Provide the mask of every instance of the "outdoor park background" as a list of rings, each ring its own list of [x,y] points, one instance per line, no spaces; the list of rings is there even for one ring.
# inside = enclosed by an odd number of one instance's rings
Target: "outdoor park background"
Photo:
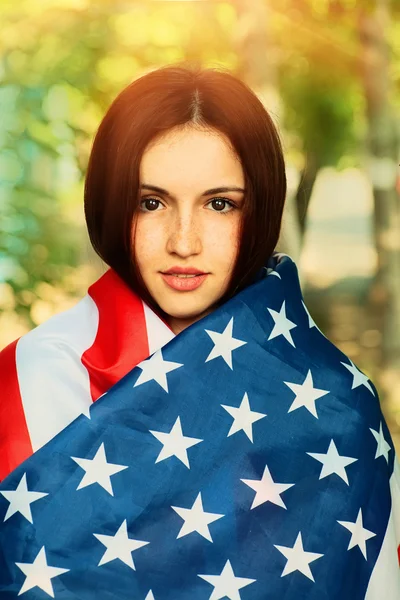
[[[50,316],[74,305],[106,268],[91,249],[85,229],[83,210],[83,184],[94,133],[113,98],[134,79],[160,65],[186,59],[195,60],[203,65],[229,68],[251,86],[271,113],[283,138],[289,187],[281,239],[277,249],[290,255],[297,263],[306,304],[318,326],[377,386],[388,425],[400,453],[400,154],[400,1],[394,0],[241,0],[221,1],[33,0],[0,1],[0,349]]]

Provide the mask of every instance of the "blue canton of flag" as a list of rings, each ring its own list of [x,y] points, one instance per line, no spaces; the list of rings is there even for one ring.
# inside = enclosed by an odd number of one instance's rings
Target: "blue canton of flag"
[[[389,482],[395,465],[394,447],[381,411],[375,386],[316,326],[303,301],[295,263],[287,255],[273,255],[257,281],[208,316],[189,327],[131,371],[90,407],[90,417],[82,415],[12,472],[0,485],[0,598],[106,600],[305,600],[364,599],[384,541],[392,506]]]

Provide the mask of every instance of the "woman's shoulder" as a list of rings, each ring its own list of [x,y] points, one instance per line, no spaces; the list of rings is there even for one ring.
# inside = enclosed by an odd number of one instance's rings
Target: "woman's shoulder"
[[[42,446],[79,415],[88,412],[92,399],[88,374],[80,358],[92,345],[97,335],[98,311],[90,295],[86,295],[72,307],[52,317],[8,345],[0,353],[0,377],[2,381],[2,389],[0,395],[0,436],[6,444],[6,450],[2,447],[2,458],[7,454],[16,440],[25,447],[24,453],[28,455]]]
[[[0,352],[0,370],[3,370],[3,363],[9,361],[14,353],[19,367],[30,369],[45,359],[53,361],[57,359],[60,354],[69,354],[76,353],[80,354],[92,344],[97,332],[98,316],[98,309],[90,296],[87,294],[70,308],[51,317],[9,344]]]
[[[17,339],[0,351],[0,370],[4,360],[8,359],[11,354],[16,351],[22,355],[29,352],[29,364],[41,359],[42,351],[51,358],[55,358],[58,352],[78,352],[92,344],[97,332],[99,317],[99,309],[98,304],[99,296],[103,296],[107,293],[110,283],[115,286],[114,281],[116,275],[109,269],[89,286],[86,294],[71,307],[54,315]]]

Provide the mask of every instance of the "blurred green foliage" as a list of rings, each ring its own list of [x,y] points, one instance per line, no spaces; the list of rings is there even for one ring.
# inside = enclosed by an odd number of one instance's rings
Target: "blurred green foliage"
[[[194,59],[207,66],[225,66],[235,72],[241,60],[241,44],[246,35],[246,10],[241,2],[133,2],[74,0],[21,0],[17,3],[3,0],[0,6],[2,33],[0,41],[0,284],[7,284],[7,301],[0,301],[0,310],[11,310],[24,318],[28,329],[47,314],[33,310],[36,301],[49,301],[49,287],[64,289],[67,296],[79,296],[83,289],[82,279],[72,278],[87,257],[83,215],[83,180],[94,133],[109,105],[120,90],[138,76],[158,66],[183,59]],[[311,150],[318,156],[320,165],[358,164],[365,132],[365,123],[362,84],[358,68],[357,3],[352,0],[267,0],[270,18],[265,58],[276,73],[276,84],[282,99],[284,112],[282,124],[287,159],[295,162]],[[388,32],[392,55],[392,73],[397,91],[395,101],[399,107],[400,57],[400,24],[394,19]]]

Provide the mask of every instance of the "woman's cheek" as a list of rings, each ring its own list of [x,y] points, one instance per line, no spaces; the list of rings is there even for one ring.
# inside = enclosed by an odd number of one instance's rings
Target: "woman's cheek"
[[[215,242],[221,249],[224,248],[224,253],[227,259],[229,254],[230,259],[235,256],[239,248],[239,227],[240,223],[237,218],[233,218],[228,221],[228,217],[225,219],[229,222],[221,224],[219,231],[215,231]],[[221,221],[223,218],[221,216]]]
[[[133,245],[136,258],[139,264],[147,263],[148,259],[157,254],[162,246],[165,234],[165,227],[157,226],[154,222],[150,222],[150,219],[142,219],[139,217],[137,222],[136,233],[134,237],[132,247]]]

